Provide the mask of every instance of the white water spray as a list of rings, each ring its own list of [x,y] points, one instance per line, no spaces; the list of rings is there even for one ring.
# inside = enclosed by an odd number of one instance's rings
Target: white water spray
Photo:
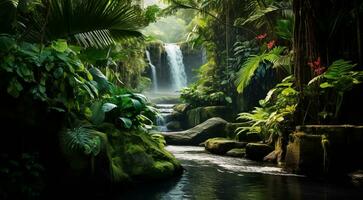
[[[169,44],[165,44],[165,50],[167,54],[167,58],[170,68],[171,77],[172,89],[177,90],[179,90],[187,86],[187,76],[185,71],[185,67],[183,61],[183,57],[182,52],[179,45],[175,44],[167,43]]]
[[[156,72],[156,68],[152,63],[150,55],[150,53],[147,49],[146,51],[146,54],[149,66],[150,66],[152,74],[152,84],[153,90],[155,93],[158,89],[157,76]]]

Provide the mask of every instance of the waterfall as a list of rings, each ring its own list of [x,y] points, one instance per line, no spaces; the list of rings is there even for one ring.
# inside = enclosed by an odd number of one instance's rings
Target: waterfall
[[[171,77],[172,89],[177,90],[179,90],[187,86],[187,78],[185,70],[185,67],[183,63],[183,57],[182,52],[180,48],[177,44],[173,44],[169,43],[170,44],[165,44],[165,50],[167,54],[167,58],[170,69]]]
[[[150,55],[150,53],[147,49],[146,51],[146,54],[149,66],[150,66],[152,74],[152,84],[154,93],[156,90],[157,92],[158,87],[157,80],[156,68],[152,63]]]

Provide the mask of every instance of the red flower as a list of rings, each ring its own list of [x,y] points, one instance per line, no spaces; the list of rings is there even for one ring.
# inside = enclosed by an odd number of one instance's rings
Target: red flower
[[[324,73],[326,69],[326,67],[323,67],[321,64],[321,59],[319,56],[316,61],[310,62],[308,62],[308,66],[313,70],[314,70],[315,75],[320,75]]]
[[[321,62],[321,58],[319,56],[318,58],[315,62],[314,60],[314,65],[316,66],[320,66]]]
[[[326,69],[325,67],[320,67],[316,69],[315,68],[314,72],[316,75],[320,75],[324,73]]]
[[[273,40],[267,43],[267,45],[268,49],[272,49],[275,45],[275,40]]]
[[[265,34],[261,34],[257,36],[256,37],[257,40],[261,40],[267,37],[267,33],[263,33]]]

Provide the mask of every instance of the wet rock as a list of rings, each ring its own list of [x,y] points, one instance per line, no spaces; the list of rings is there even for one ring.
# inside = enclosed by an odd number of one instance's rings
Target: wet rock
[[[210,106],[206,107],[200,107],[189,110],[186,113],[186,117],[187,127],[190,128],[202,123],[207,120],[214,117],[218,117],[223,119],[227,121],[232,121],[236,118],[234,117],[232,109],[225,106]]]
[[[237,137],[239,141],[250,142],[257,142],[262,140],[262,138],[260,134],[258,133],[248,133],[247,131],[245,132],[241,132]]]
[[[167,128],[172,131],[177,131],[182,129],[181,124],[179,121],[170,121],[172,122],[168,122],[166,125]]]
[[[236,148],[243,148],[245,147],[247,143],[239,142],[237,142],[237,141],[224,138],[211,138],[213,139],[208,139],[205,144],[205,149],[210,152],[216,154],[223,155],[229,151],[230,150]]]
[[[246,157],[252,160],[261,161],[263,160],[263,158],[274,150],[270,145],[258,143],[248,143],[246,146]]]
[[[173,112],[166,116],[164,118],[166,122],[175,121],[180,121],[184,120],[184,115],[181,113],[177,111],[173,111]]]
[[[167,144],[172,145],[193,145],[197,146],[208,139],[218,137],[224,137],[226,136],[225,127],[227,123],[226,121],[220,118],[212,118],[190,129],[184,131],[174,132],[165,132],[161,134],[165,137]]]
[[[363,170],[360,170],[356,171],[352,173],[349,174],[349,178],[350,177],[353,184],[358,187],[363,187]]]
[[[226,154],[226,156],[236,157],[240,158],[245,157],[246,151],[244,148],[236,148],[229,150]]]
[[[88,181],[91,176],[98,183],[104,185],[112,183],[123,184],[132,180],[150,180],[167,178],[180,173],[182,168],[178,160],[169,152],[164,147],[164,140],[162,136],[155,133],[149,134],[135,130],[122,131],[116,128],[113,124],[107,123],[103,123],[97,127],[97,131],[89,133],[95,137],[99,138],[99,151],[93,156],[85,154],[81,148],[77,149],[70,149],[67,145],[62,143],[62,152],[69,167],[69,175],[70,181],[83,179]],[[91,175],[89,172],[92,167],[93,171]]]

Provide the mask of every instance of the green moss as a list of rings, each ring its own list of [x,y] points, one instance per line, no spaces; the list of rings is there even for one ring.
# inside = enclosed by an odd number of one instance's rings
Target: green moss
[[[153,178],[162,178],[170,176],[174,173],[175,168],[173,163],[165,161],[156,161],[153,166],[151,173],[151,174]]]
[[[159,134],[151,134],[138,130],[121,131],[114,127],[114,125],[107,123],[103,123],[96,128],[105,133],[101,133],[101,153],[95,157],[95,162],[99,163],[95,169],[109,169],[110,181],[119,183],[124,182],[131,181],[136,178],[139,179],[156,179],[165,178],[171,176],[176,170],[181,168],[180,164],[171,153],[165,150],[165,139]],[[74,156],[70,158],[70,164],[72,165],[72,169],[78,172],[86,170],[89,164],[89,157],[82,155],[82,157],[71,154]]]
[[[121,157],[117,157],[112,159],[112,180],[115,182],[122,182],[129,181],[130,179],[130,178],[123,170]]]

